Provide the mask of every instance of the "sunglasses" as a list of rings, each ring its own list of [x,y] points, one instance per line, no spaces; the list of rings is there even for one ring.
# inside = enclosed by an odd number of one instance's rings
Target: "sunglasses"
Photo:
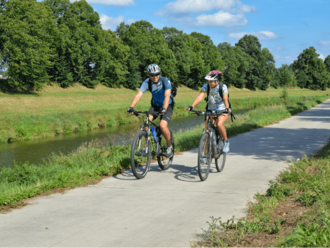
[[[149,74],[149,76],[153,77],[161,75],[159,74]]]

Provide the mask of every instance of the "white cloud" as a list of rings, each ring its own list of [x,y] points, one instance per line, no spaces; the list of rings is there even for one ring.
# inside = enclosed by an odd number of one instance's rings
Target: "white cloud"
[[[275,55],[274,57],[277,62],[281,62],[285,64],[289,64],[294,63],[292,62],[296,59],[294,57],[290,56],[285,56]]]
[[[325,56],[321,53],[320,52],[318,58],[322,59],[324,61],[325,60]],[[318,52],[317,51],[317,53],[318,53]]]
[[[281,47],[280,45],[276,47],[275,50],[284,50],[282,46]]]
[[[228,35],[230,38],[239,39],[246,35],[253,35],[257,37],[258,39],[263,40],[267,40],[278,39],[279,37],[274,33],[270,31],[261,31],[257,32],[247,32],[231,33]]]
[[[171,19],[172,22],[179,23],[183,23],[187,26],[194,26],[198,27],[213,26],[229,27],[236,26],[247,25],[248,22],[243,13],[257,12],[256,7],[243,4],[240,0],[175,0],[165,5],[164,8],[158,10],[155,14],[157,16],[163,16]],[[196,18],[191,15],[195,13],[203,13],[198,16]],[[204,13],[211,11],[213,13]]]
[[[127,21],[127,25],[128,23],[129,25],[137,21],[133,19],[128,19]]]
[[[322,49],[325,50],[330,50],[330,41],[325,41],[321,40],[320,42],[319,40],[319,44],[320,44]]]
[[[170,2],[164,7],[169,11],[165,11],[168,13],[172,12],[179,13],[197,13],[206,11],[210,11],[216,9],[233,12],[239,12],[244,13],[251,12],[255,12],[258,10],[254,6],[250,6],[242,4],[240,0],[177,0],[174,2]],[[162,13],[164,14],[164,11],[160,10],[159,14]]]
[[[103,13],[100,17],[100,21],[103,29],[107,30],[109,29],[114,31],[118,25],[122,22],[124,22],[124,16],[120,16],[116,18],[110,17],[104,14]]]
[[[133,5],[134,4],[134,0],[88,0],[86,1],[90,4],[96,4],[107,5],[120,6],[124,6]]]
[[[241,14],[234,15],[230,13],[222,11],[209,15],[203,14],[197,17],[196,18],[196,26],[219,26],[226,27],[242,25],[246,25],[248,22],[244,16],[245,15]]]

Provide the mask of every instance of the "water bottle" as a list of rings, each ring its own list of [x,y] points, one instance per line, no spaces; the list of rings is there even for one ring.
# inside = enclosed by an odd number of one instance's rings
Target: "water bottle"
[[[151,128],[152,134],[155,140],[157,141],[157,137],[155,129],[152,125]]]

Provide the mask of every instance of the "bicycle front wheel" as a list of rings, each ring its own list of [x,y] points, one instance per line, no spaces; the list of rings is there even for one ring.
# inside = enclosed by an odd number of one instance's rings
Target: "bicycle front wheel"
[[[226,153],[223,153],[222,151],[224,144],[224,142],[222,138],[220,136],[220,139],[218,143],[220,145],[218,149],[219,149],[220,154],[218,158],[216,160],[215,158],[215,163],[217,171],[220,172],[224,169],[225,164],[226,160]]]
[[[151,153],[151,146],[149,141],[148,143],[148,136],[146,131],[139,131],[134,138],[131,149],[131,165],[132,171],[134,175],[137,179],[141,179],[145,177],[150,167]]]
[[[171,165],[173,161],[174,155],[174,147],[175,149],[174,140],[174,136],[172,130],[168,130],[170,131],[171,143],[171,144],[173,148],[173,156],[169,158],[168,158],[165,156],[167,148],[167,143],[164,137],[159,138],[158,142],[159,148],[160,146],[159,153],[157,156],[158,164],[161,170],[167,170]]]
[[[200,141],[199,145],[198,158],[198,171],[200,179],[203,181],[207,179],[209,173],[211,161],[212,159],[211,155],[210,142],[210,137],[208,133],[204,133],[201,138]]]

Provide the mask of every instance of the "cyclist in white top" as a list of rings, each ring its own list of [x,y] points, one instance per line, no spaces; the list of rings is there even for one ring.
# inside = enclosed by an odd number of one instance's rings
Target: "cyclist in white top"
[[[228,120],[231,109],[229,108],[228,95],[228,91],[227,87],[224,83],[221,89],[219,89],[219,83],[223,76],[222,72],[217,70],[209,72],[205,78],[209,83],[204,84],[198,96],[194,101],[192,105],[187,107],[188,111],[192,110],[197,104],[203,100],[205,92],[206,93],[209,91],[207,102],[207,110],[214,111],[227,111],[217,118],[212,117],[212,121],[213,125],[216,121],[217,128],[220,134],[224,140],[224,145],[223,152],[229,152],[229,142],[227,138],[226,128],[225,130],[224,123]],[[222,92],[222,98],[219,92],[221,90]],[[206,122],[207,124],[207,119]]]

